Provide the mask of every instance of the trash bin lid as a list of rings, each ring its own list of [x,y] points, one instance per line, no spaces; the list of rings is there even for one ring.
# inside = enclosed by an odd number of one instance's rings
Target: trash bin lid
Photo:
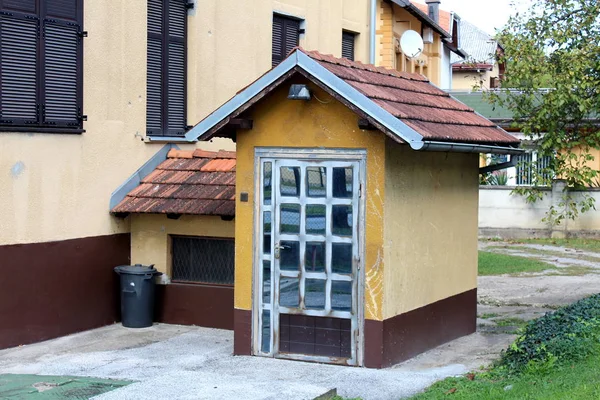
[[[126,265],[118,266],[114,268],[115,272],[120,273],[137,275],[160,274],[154,267],[154,265],[147,266],[139,264],[134,265]]]

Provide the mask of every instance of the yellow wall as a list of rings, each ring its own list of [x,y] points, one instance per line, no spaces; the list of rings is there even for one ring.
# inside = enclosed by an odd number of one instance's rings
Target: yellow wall
[[[85,2],[84,29],[90,34],[84,40],[84,112],[89,118],[84,124],[86,132],[80,135],[1,133],[0,145],[0,244],[40,242],[129,232],[129,221],[116,219],[108,214],[110,194],[161,148],[163,144],[150,144],[142,142],[146,129],[146,0],[94,0]],[[188,123],[193,125],[271,67],[271,23],[273,10],[286,12],[306,19],[306,32],[300,43],[308,48],[340,56],[342,28],[359,32],[356,55],[358,60],[368,62],[368,0],[335,0],[323,2],[308,0],[257,0],[251,1],[222,0],[218,1],[196,1],[196,7],[188,18]],[[214,143],[197,143],[198,147],[215,150],[236,148],[231,141],[215,139]],[[184,148],[191,148],[195,145],[179,145]]]
[[[490,78],[494,77],[499,78],[499,69],[497,63],[491,71],[472,72],[472,71],[467,72],[453,71],[452,76],[452,90],[474,90],[475,86],[477,90],[486,89],[490,89]]]
[[[424,74],[435,85],[440,86],[442,78],[442,44],[440,34],[433,32],[434,41],[430,44],[426,44],[421,55],[412,60],[407,60],[403,54],[396,52],[396,43],[406,30],[414,30],[421,33],[422,29],[422,22],[403,8],[384,0],[380,0],[378,4],[378,15],[376,32],[377,38],[376,43],[377,65],[402,71]]]
[[[407,146],[398,146],[388,142],[386,149],[385,209],[384,286],[383,319],[389,318],[477,287],[478,189],[478,154],[424,152],[414,152]]]
[[[379,131],[362,131],[357,127],[358,117],[353,112],[321,90],[310,84],[310,89],[325,104],[315,100],[307,102],[287,100],[289,86],[283,85],[261,102],[253,112],[254,128],[249,131],[239,131],[237,135],[236,214],[236,251],[235,308],[250,310],[252,305],[252,280],[254,219],[254,147],[261,146],[290,147],[307,147],[355,148],[367,150],[366,225],[366,256],[365,265],[367,278],[365,291],[366,295],[365,318],[379,320],[383,317],[381,303],[382,298],[383,260],[383,221],[385,136]],[[239,202],[241,192],[249,192],[249,202]]]
[[[152,215],[134,214],[129,217],[131,220],[131,264],[154,264],[156,269],[164,274],[171,275],[171,260],[169,235],[200,236],[234,238],[234,221],[224,221],[218,216],[182,216],[177,220],[169,219],[164,215]]]

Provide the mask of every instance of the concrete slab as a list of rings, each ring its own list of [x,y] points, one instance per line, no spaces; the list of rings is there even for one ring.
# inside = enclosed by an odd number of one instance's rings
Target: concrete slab
[[[312,399],[336,387],[341,396],[368,399],[396,399],[409,396],[421,391],[439,379],[468,372],[471,365],[460,364],[461,359],[445,356],[436,363],[428,362],[422,365],[416,362],[411,365],[383,370],[374,370],[254,357],[232,357],[233,332],[203,328],[158,324],[150,328],[129,329],[114,325],[41,343],[0,351],[0,373],[83,376],[111,379],[124,379],[138,382],[97,397],[104,400],[141,399]],[[433,359],[445,353],[442,349],[429,356]],[[488,350],[489,342],[480,342],[481,350]],[[454,353],[460,349],[450,346],[445,351]],[[468,340],[461,343],[466,346],[474,343]]]

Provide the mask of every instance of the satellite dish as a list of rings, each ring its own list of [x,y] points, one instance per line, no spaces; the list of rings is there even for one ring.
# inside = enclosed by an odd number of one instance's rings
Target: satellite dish
[[[408,30],[401,35],[400,43],[400,47],[404,55],[411,59],[419,56],[422,52],[424,47],[424,43],[422,38],[419,33],[413,30]]]

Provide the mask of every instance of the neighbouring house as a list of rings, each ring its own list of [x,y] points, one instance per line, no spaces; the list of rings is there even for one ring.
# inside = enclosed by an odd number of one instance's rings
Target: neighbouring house
[[[497,56],[503,53],[503,49],[499,43],[491,36],[466,20],[462,20],[459,35],[462,48],[467,54],[466,59],[455,54],[451,55],[452,75],[452,90],[471,90],[475,87],[485,90],[499,88],[503,77],[505,68],[504,63],[498,62]]]
[[[157,268],[167,275],[165,294],[182,281],[175,265],[181,235],[231,236],[231,222],[218,219],[230,216],[235,198],[235,273],[233,296],[233,312],[234,354],[296,359],[379,368],[389,366],[452,339],[476,331],[478,153],[519,154],[519,141],[436,87],[421,75],[377,67],[298,48],[280,63],[206,117],[186,134],[186,139],[206,141],[222,136],[236,141],[236,154],[182,151],[166,148],[123,184],[129,191],[115,191],[112,212],[131,219],[132,260],[150,263],[155,256]],[[232,259],[219,260],[211,253],[214,262],[206,264],[206,281],[217,265],[224,265]],[[194,304],[200,311],[232,304]],[[231,172],[235,170],[235,196],[230,185]],[[184,258],[195,252],[186,247]]]
[[[377,25],[377,44],[378,54],[377,65],[402,71],[423,74],[434,84],[443,89],[451,88],[452,80],[451,53],[461,57],[467,57],[460,42],[460,17],[454,13],[439,9],[441,0],[425,0],[426,4],[414,1],[404,0],[397,0],[385,1],[378,2],[380,19]],[[424,43],[424,48],[421,55],[412,59],[401,52],[400,39],[406,30],[415,30],[422,36]]]

